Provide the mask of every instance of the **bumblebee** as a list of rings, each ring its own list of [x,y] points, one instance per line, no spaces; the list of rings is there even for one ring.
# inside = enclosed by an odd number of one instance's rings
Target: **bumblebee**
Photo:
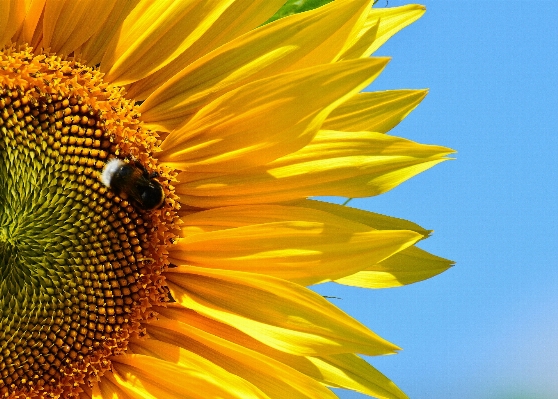
[[[146,211],[156,209],[162,207],[165,199],[163,188],[159,182],[153,179],[159,174],[155,173],[150,174],[139,162],[128,163],[118,159],[112,159],[106,163],[101,176],[101,182],[120,196],[124,195],[134,201],[138,207]]]

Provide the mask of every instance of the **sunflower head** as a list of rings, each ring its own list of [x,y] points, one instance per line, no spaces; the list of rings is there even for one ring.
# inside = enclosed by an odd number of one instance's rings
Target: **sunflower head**
[[[426,95],[426,90],[397,90],[375,93],[361,93],[382,71],[390,59],[369,56],[394,33],[420,17],[425,7],[414,5],[383,10],[372,10],[373,0],[339,0],[303,13],[283,10],[269,22],[285,0],[147,1],[84,0],[79,2],[0,0],[0,14],[6,21],[0,32],[0,398],[285,398],[334,398],[328,387],[346,388],[381,398],[404,398],[402,391],[358,356],[392,354],[400,348],[380,337],[307,287],[328,281],[369,288],[387,288],[416,282],[446,270],[452,263],[413,246],[430,232],[412,222],[309,199],[318,196],[365,197],[386,192],[409,178],[447,159],[450,149],[387,135]]]
[[[151,170],[158,168],[151,155],[158,142],[155,136],[141,128],[137,108],[133,102],[123,97],[121,88],[105,83],[98,71],[69,58],[64,59],[53,54],[36,54],[26,46],[9,46],[0,52],[0,232],[0,313],[2,353],[0,364],[0,390],[3,394],[41,390],[61,394],[81,380],[104,372],[109,366],[108,356],[125,351],[129,337],[144,333],[139,321],[149,320],[149,307],[167,300],[161,274],[167,264],[164,244],[172,239],[173,212],[177,206],[169,189],[172,173],[160,169],[161,186],[169,194],[163,209],[147,212],[135,201],[103,184],[99,176],[110,157],[132,158]]]

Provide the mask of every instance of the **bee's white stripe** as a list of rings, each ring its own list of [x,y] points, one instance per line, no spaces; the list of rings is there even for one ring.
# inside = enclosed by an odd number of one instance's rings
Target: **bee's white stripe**
[[[126,163],[121,160],[116,158],[114,158],[107,162],[105,166],[101,175],[101,181],[105,186],[110,187],[113,175],[117,170],[119,168]]]

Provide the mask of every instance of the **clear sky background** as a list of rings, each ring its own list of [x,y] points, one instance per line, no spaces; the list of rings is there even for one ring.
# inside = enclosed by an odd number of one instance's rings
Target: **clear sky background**
[[[425,0],[427,11],[422,18],[396,35],[374,54],[394,58],[369,89],[430,88],[430,95],[391,134],[424,143],[445,145],[457,150],[456,161],[442,163],[381,196],[350,202],[352,206],[411,220],[435,232],[418,246],[431,252],[456,261],[456,266],[431,280],[400,288],[374,291],[328,284],[316,288],[319,293],[340,297],[334,303],[404,350],[395,356],[369,358],[370,363],[388,376],[413,399],[558,399],[558,16],[558,0],[495,1],[491,0]],[[365,396],[350,392],[337,392],[344,399],[359,399]],[[389,7],[407,4],[401,1],[389,0]],[[377,6],[385,7],[385,0],[379,0]]]

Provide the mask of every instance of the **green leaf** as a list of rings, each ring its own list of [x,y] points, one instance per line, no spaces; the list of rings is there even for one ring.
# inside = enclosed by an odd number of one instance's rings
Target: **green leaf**
[[[263,25],[284,17],[296,14],[314,9],[324,5],[334,0],[288,0],[271,18],[266,21]]]

